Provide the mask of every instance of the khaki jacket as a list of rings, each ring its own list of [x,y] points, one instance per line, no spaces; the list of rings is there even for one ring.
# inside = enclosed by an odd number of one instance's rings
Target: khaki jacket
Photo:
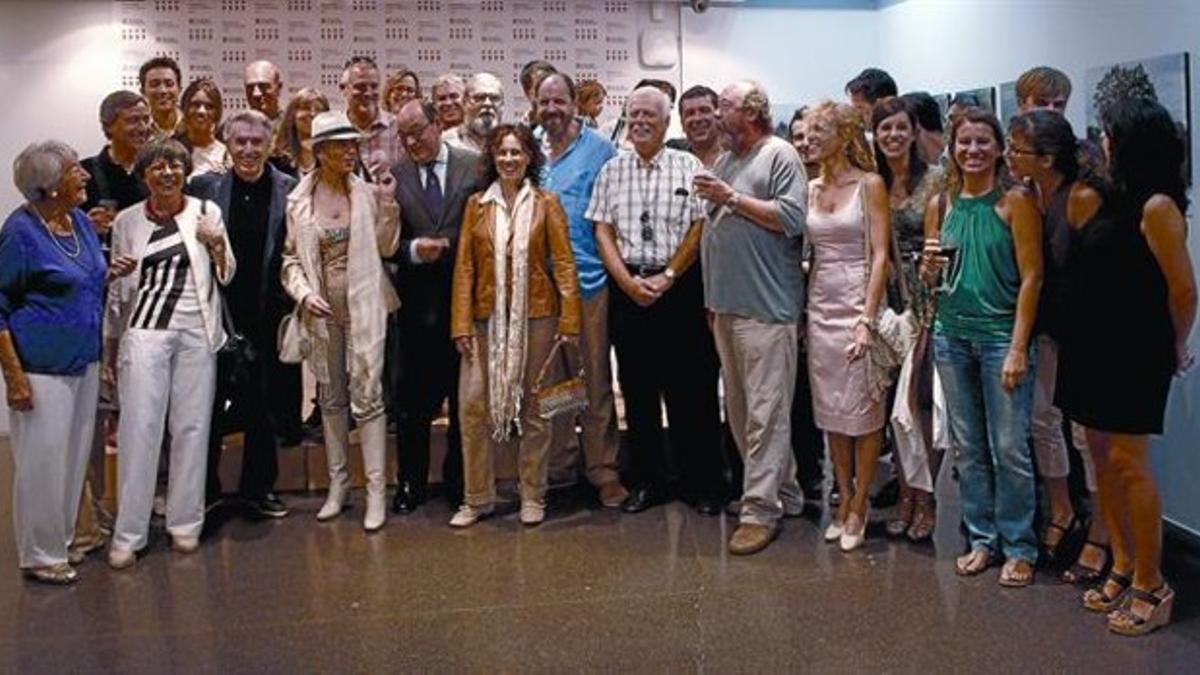
[[[528,301],[527,318],[532,319],[558,316],[558,332],[563,335],[578,335],[580,331],[580,295],[575,264],[572,255],[566,216],[557,197],[551,193],[535,188],[535,199],[530,230],[528,273]],[[498,202],[485,198],[486,191],[470,196],[464,211],[453,279],[451,322],[451,338],[473,336],[474,322],[487,320],[492,314],[494,301],[493,226],[496,210],[502,207]]]

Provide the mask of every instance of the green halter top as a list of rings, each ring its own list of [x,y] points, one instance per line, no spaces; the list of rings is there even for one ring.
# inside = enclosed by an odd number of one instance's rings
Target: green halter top
[[[1021,278],[1016,259],[1014,240],[1010,228],[994,210],[1002,193],[999,188],[979,197],[954,197],[952,209],[945,219],[941,233],[941,241],[958,243],[958,252],[952,269],[948,272],[951,290],[940,295],[934,328],[937,335],[974,341],[1006,341],[1011,339]]]

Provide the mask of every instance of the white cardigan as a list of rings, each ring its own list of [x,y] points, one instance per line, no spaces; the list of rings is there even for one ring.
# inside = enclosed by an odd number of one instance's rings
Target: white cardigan
[[[123,255],[132,256],[140,262],[136,272],[109,284],[104,321],[104,335],[107,340],[116,340],[123,334],[130,320],[140,281],[142,259],[151,235],[156,226],[146,215],[146,202],[142,201],[124,210],[113,221],[111,253],[113,259]],[[212,287],[214,268],[207,249],[196,237],[197,226],[201,217],[201,200],[186,196],[184,209],[175,218],[190,260],[189,268],[199,296],[201,312],[211,350],[214,354],[224,345],[226,338],[221,316],[221,294]],[[223,273],[216,281],[222,285],[228,285],[234,275],[236,262],[225,229],[220,208],[214,202],[209,201],[203,206],[209,218],[215,216],[222,232],[225,262]]]

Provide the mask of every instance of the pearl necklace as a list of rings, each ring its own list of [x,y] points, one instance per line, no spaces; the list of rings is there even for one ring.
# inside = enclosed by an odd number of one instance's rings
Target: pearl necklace
[[[78,258],[82,251],[82,246],[78,231],[71,222],[71,233],[74,243],[75,248],[74,252],[69,251],[65,245],[60,240],[60,236],[54,232],[49,223],[36,209],[31,206],[30,208],[36,215],[47,231],[56,248],[66,256],[73,260]]]

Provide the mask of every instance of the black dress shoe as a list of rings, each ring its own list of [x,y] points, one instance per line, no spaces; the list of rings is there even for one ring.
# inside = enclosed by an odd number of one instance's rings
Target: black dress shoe
[[[246,499],[245,503],[251,514],[259,517],[268,518],[282,518],[289,515],[289,510],[276,494],[272,493],[267,493],[261,497]]]
[[[649,488],[637,488],[623,501],[620,508],[624,513],[638,513],[644,511],[665,501],[660,493]]]
[[[417,507],[424,503],[426,500],[425,492],[417,490],[413,484],[406,482],[401,482],[397,488],[392,503],[392,509],[394,513],[401,514],[406,514],[415,511]]]
[[[822,491],[823,480],[819,479],[800,484],[806,503],[821,503],[823,490]]]
[[[841,496],[839,487],[836,482],[832,484],[827,496],[827,501],[830,506],[835,507],[839,506],[841,501]]]
[[[705,516],[718,516],[724,511],[724,501],[715,499],[700,499],[695,504],[695,508],[698,513]]]

